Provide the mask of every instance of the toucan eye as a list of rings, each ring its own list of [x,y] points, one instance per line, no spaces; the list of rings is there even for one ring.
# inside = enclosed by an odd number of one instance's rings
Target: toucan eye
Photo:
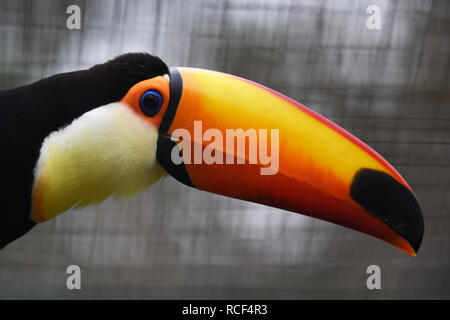
[[[159,111],[161,108],[163,100],[162,96],[158,91],[152,90],[148,90],[150,91],[147,91],[141,96],[140,101],[140,108],[141,110],[146,116],[151,117],[155,116]]]

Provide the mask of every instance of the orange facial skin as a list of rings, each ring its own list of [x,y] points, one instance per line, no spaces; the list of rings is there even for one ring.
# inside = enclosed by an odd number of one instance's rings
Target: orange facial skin
[[[169,90],[169,82],[166,78],[162,76],[157,77],[153,78],[139,82],[130,89],[125,96],[121,101],[127,105],[141,117],[153,125],[158,128],[161,122],[168,105],[170,93]],[[145,92],[151,90],[155,90],[159,92],[163,97],[163,104],[158,114],[153,117],[148,117],[144,115],[140,109],[139,102],[141,97]]]

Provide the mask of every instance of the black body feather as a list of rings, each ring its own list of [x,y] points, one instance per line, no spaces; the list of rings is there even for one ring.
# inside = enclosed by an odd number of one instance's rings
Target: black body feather
[[[0,248],[28,232],[35,224],[29,217],[31,206],[31,193],[34,176],[33,171],[38,158],[40,149],[45,137],[54,131],[68,124],[86,112],[97,107],[120,100],[133,85],[143,80],[168,73],[168,68],[159,58],[145,53],[125,54],[103,64],[96,65],[90,69],[54,75],[31,84],[10,90],[0,91],[0,147],[2,151],[0,159],[0,180],[2,186],[0,196]]]

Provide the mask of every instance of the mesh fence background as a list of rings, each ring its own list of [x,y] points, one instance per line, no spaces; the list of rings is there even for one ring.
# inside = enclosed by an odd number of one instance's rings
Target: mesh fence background
[[[23,1],[1,0],[0,5],[0,90],[22,85],[53,74],[92,66],[125,52],[146,51],[159,56],[169,65],[208,68],[241,76],[271,87],[319,112],[368,143],[396,167],[415,191],[422,205],[426,229],[422,247],[417,258],[412,258],[383,242],[344,228],[296,214],[190,189],[169,177],[129,201],[108,200],[97,206],[67,213],[39,226],[0,252],[0,298],[328,298],[450,298],[450,175],[450,1],[432,1],[341,1],[314,0],[302,1],[235,0],[225,1]],[[371,264],[380,265],[382,272],[382,290],[369,291],[366,287],[366,267]],[[78,264],[82,271],[82,291],[66,290],[66,266]],[[82,30],[66,29],[66,8],[71,4],[79,5],[82,12]],[[382,30],[368,31],[366,8],[372,3],[381,7]]]

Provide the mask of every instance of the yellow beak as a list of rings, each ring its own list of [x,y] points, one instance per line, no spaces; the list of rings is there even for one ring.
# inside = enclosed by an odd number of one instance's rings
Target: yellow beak
[[[424,227],[421,209],[412,190],[401,176],[391,165],[372,149],[343,129],[297,102],[265,87],[247,80],[223,73],[199,69],[178,67],[170,70],[170,99],[159,129],[157,156],[159,163],[173,176],[185,184],[214,193],[267,205],[311,216],[363,232],[386,241],[411,255],[415,255],[421,244]],[[231,143],[227,138],[231,137],[230,132],[244,132],[244,140],[249,143],[243,148],[239,147],[239,138],[235,135]],[[182,152],[183,163],[173,163],[173,148]],[[250,142],[257,145],[256,158]],[[214,161],[205,161],[204,155],[212,156]],[[203,157],[195,159],[196,150]]]

